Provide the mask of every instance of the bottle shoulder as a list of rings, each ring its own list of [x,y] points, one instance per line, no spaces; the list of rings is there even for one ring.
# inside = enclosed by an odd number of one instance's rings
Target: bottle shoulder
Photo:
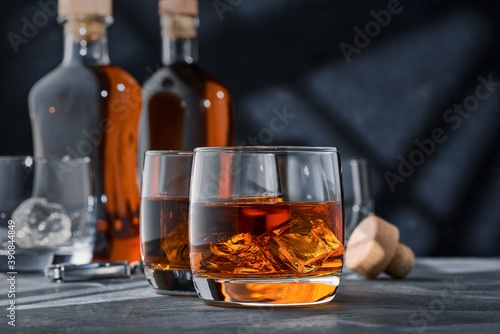
[[[100,78],[104,75],[113,79],[113,81],[118,81],[122,80],[128,84],[139,85],[134,77],[125,70],[119,67],[113,65],[95,66],[88,66],[79,64],[67,66],[61,64],[40,78],[32,87],[29,95],[36,94],[41,91],[54,91],[60,89],[68,90],[74,87],[77,89],[82,89],[100,86]]]
[[[208,72],[197,65],[175,65],[171,66],[164,66],[157,69],[144,83],[144,91],[149,95],[159,92],[170,91],[176,91],[176,87],[183,87],[183,89],[188,89],[199,92],[201,95],[206,91],[207,87],[218,89],[222,91],[226,94],[229,94],[227,88]]]
[[[137,81],[129,72],[122,68],[115,65],[105,65],[103,66],[94,66],[94,68],[97,72],[101,71],[105,72],[109,75],[118,80],[122,79],[127,81],[128,82],[133,83],[139,85]]]
[[[43,86],[48,83],[61,83],[68,84],[81,82],[86,80],[86,79],[95,77],[94,73],[89,67],[83,66],[67,66],[59,65],[45,74],[34,84],[33,88],[39,86]]]
[[[67,107],[71,105],[74,110],[74,103],[81,105],[85,105],[84,100],[89,104],[100,104],[101,99],[108,99],[113,98],[141,100],[141,89],[135,78],[126,71],[119,67],[112,65],[99,66],[76,64],[66,65],[62,64],[49,72],[36,82],[31,89],[29,94],[28,101],[30,112],[34,112],[41,109],[45,111],[45,104],[50,103],[63,102]]]
[[[30,91],[29,98],[31,99],[40,94],[47,95],[47,94],[51,95],[59,91],[79,90],[83,92],[93,88],[96,88],[99,84],[98,80],[94,72],[90,68],[83,66],[65,66],[59,65],[40,78],[32,87]]]

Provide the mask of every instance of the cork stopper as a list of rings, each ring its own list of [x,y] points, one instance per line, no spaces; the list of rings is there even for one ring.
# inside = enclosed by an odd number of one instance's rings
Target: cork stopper
[[[415,262],[415,257],[411,249],[399,242],[399,231],[397,227],[378,217],[373,215],[364,219],[355,229],[352,233],[346,247],[345,262],[346,266],[371,279],[375,278],[384,271],[393,277],[398,278],[404,278],[411,270]]]
[[[183,15],[165,15],[161,17],[161,35],[168,37],[172,39],[186,39],[195,38],[197,34],[196,30],[197,26],[197,18],[193,16]]]
[[[58,14],[60,17],[69,16],[87,15],[98,16],[112,16],[112,0],[58,0]]]
[[[393,258],[385,270],[385,272],[395,278],[403,278],[410,273],[414,265],[415,261],[415,256],[412,250],[404,244],[398,243],[396,250],[396,253]]]
[[[198,16],[198,0],[159,0],[159,15],[172,14],[178,14],[194,16]]]

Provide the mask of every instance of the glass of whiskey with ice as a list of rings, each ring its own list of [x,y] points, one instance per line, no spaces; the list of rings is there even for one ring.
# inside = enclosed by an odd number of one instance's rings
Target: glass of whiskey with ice
[[[181,151],[147,151],[145,155],[142,182],[140,218],[141,253],[147,279],[154,291],[160,294],[177,295],[196,295],[192,280],[190,265],[188,228],[189,189],[193,152]]]
[[[193,279],[198,296],[207,304],[226,306],[301,306],[327,303],[334,298],[339,284],[343,266],[344,240],[344,226],[339,154],[337,148],[321,147],[207,147],[195,149],[190,192],[189,228]]]

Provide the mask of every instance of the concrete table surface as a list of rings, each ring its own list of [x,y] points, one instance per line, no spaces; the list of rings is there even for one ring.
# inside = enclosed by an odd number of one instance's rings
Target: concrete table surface
[[[16,301],[15,328],[8,324],[9,287],[6,273],[0,274],[0,304],[2,311],[0,319],[0,333],[220,333],[358,333],[362,332],[391,333],[500,333],[500,258],[419,258],[413,271],[405,280],[393,280],[384,275],[375,280],[367,280],[352,272],[346,270],[341,280],[340,288],[334,300],[324,306],[294,309],[255,309],[215,307],[206,305],[196,297],[178,297],[157,295],[149,287],[143,276],[122,280],[64,283],[59,284],[47,281],[39,274],[29,274],[17,273],[16,278]]]

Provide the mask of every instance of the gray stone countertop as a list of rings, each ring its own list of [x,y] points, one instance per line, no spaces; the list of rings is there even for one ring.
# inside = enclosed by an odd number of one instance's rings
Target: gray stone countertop
[[[2,311],[0,319],[0,333],[199,333],[363,333],[500,333],[500,258],[418,258],[415,268],[409,276],[402,280],[391,279],[384,275],[375,280],[367,280],[352,272],[345,270],[338,293],[333,301],[323,306],[306,308],[270,309],[225,308],[206,305],[196,297],[180,297],[157,295],[150,289],[142,274],[131,279],[103,281],[64,283],[59,284],[47,281],[39,274],[17,273],[16,278],[16,309],[15,328],[8,324],[9,304],[7,274],[0,273],[0,304]]]

